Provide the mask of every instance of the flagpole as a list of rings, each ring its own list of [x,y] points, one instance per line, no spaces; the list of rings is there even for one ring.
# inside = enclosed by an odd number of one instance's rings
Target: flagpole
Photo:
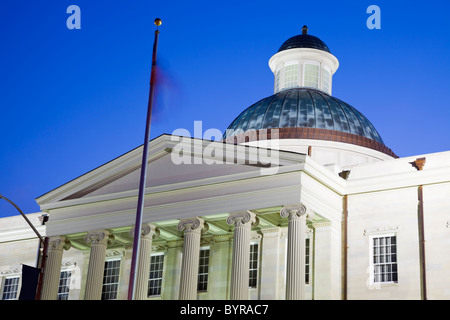
[[[150,135],[151,119],[153,104],[154,89],[156,81],[156,59],[158,40],[159,33],[158,26],[162,25],[161,19],[157,18],[153,22],[158,27],[155,31],[155,35],[153,47],[152,66],[151,70],[149,95],[145,134],[141,167],[139,191],[137,208],[134,235],[132,257],[128,294],[128,300],[134,300],[135,294],[135,286],[139,256],[139,255],[142,221],[142,214],[144,206],[147,167],[148,155],[148,147]]]

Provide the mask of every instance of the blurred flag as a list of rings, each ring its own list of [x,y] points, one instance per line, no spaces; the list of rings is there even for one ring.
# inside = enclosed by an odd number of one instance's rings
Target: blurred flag
[[[40,269],[22,264],[22,283],[19,298],[19,300],[35,300],[36,296]]]

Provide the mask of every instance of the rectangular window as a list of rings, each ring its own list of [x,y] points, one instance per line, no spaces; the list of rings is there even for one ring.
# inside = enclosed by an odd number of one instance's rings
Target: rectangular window
[[[298,64],[293,64],[285,66],[284,73],[284,88],[298,87]]]
[[[3,289],[2,296],[2,300],[13,300],[17,299],[18,288],[19,286],[19,281],[20,277],[18,276],[14,276],[16,277],[8,277],[4,279]]]
[[[306,87],[318,88],[319,74],[319,66],[310,64],[305,64],[305,68],[304,85]]]
[[[209,248],[201,248],[200,251],[199,267],[198,278],[198,286],[197,290],[200,291],[207,291],[208,280],[209,258],[210,251]]]
[[[71,271],[61,271],[60,276],[58,291],[57,299],[60,300],[68,300],[70,283],[70,280],[72,273]]]
[[[373,283],[395,283],[398,281],[397,266],[397,260],[396,237],[395,235],[390,235],[388,236],[377,236],[372,238],[372,243],[373,279]]]
[[[119,282],[120,264],[121,260],[106,260],[105,263],[103,282],[102,295],[102,300],[113,300],[117,299],[118,290]]]
[[[151,256],[150,271],[148,287],[148,296],[157,296],[161,295],[162,281],[163,274],[164,254],[156,254]]]
[[[310,258],[310,238],[306,238],[305,243],[305,284],[310,284],[310,269],[311,271],[310,265],[311,267]]]
[[[280,80],[281,69],[280,69],[276,71],[275,76],[275,93],[280,91],[280,82],[281,78]]]
[[[323,90],[328,93],[330,94],[330,77],[331,79],[330,72],[326,69],[324,67],[323,72]]]
[[[249,276],[249,287],[257,287],[258,275],[258,243],[252,243],[250,246],[250,255]]]

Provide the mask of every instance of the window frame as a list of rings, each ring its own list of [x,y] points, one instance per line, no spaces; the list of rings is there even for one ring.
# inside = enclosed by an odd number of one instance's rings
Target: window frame
[[[311,285],[312,274],[313,268],[312,257],[313,259],[312,248],[312,237],[308,235],[305,238],[305,285]]]
[[[148,283],[147,292],[147,297],[157,297],[162,295],[163,282],[164,278],[165,256],[164,252],[151,253],[150,266]],[[156,270],[152,270],[152,266],[156,265],[157,264],[161,264],[161,268]],[[152,272],[161,273],[160,277],[156,277],[152,278]],[[161,257],[162,255],[162,261],[158,261],[154,262],[152,260],[157,257]],[[159,285],[157,286],[152,286],[152,285],[159,280]],[[155,290],[160,292],[154,294],[150,294],[153,293]]]
[[[275,72],[274,91],[276,93],[280,91],[281,91],[282,85],[281,81],[282,77],[282,68],[278,68]]]
[[[59,280],[57,296],[57,300],[68,300],[70,292],[70,288],[71,278],[74,274],[74,270],[72,269],[62,269],[60,272],[60,276]],[[67,277],[63,277],[63,273],[64,275],[65,273],[69,273],[71,274]],[[61,288],[62,290],[63,288],[68,290],[65,292],[61,292]],[[62,281],[63,282],[65,283],[63,285]]]
[[[1,282],[1,300],[18,300],[20,292],[21,282],[21,276],[18,274],[13,274],[15,275],[10,275],[4,276]],[[12,292],[5,292],[5,288],[7,287],[6,281],[11,279],[17,279],[17,283],[12,285],[16,286],[15,297],[13,298],[9,298],[5,299],[5,294],[9,294]],[[11,285],[8,285],[8,287],[11,287]]]
[[[206,247],[201,247],[199,251],[198,275],[197,280],[197,292],[199,293],[208,291],[209,272],[210,262],[210,247],[208,246]],[[206,252],[207,251],[208,252],[207,256],[202,257],[202,252]],[[206,259],[207,260],[207,264],[202,264],[202,259]],[[206,271],[205,273],[203,268],[205,267]]]
[[[259,242],[255,241],[250,243],[249,264],[249,288],[256,288],[258,287],[259,279],[259,268],[260,250],[260,246]],[[252,259],[252,255],[256,255],[256,259]],[[252,250],[256,245],[256,251],[252,251]],[[253,267],[252,266],[252,262],[257,265]],[[256,277],[252,277],[252,273],[254,273]]]
[[[320,78],[321,67],[319,63],[315,61],[304,61],[303,66],[303,70],[302,85],[305,87],[317,89],[321,89]],[[306,84],[306,80],[307,66],[313,66],[317,68],[317,85],[315,86],[308,85]]]
[[[370,250],[369,254],[370,258],[370,285],[385,285],[398,284],[398,235],[395,233],[387,233],[385,234],[375,234],[370,236],[369,239]],[[383,257],[386,257],[388,253],[391,255],[390,259],[392,259],[392,256],[395,255],[395,261],[383,262],[375,262],[374,258],[375,254],[375,246],[374,239],[381,239],[392,238],[393,236],[395,239],[395,252],[383,253]],[[380,272],[381,277],[385,277],[389,272],[393,278],[390,280],[383,280],[377,281],[375,272],[376,266],[387,266],[391,266],[391,272],[386,271]],[[392,250],[392,242],[390,245]],[[381,251],[379,255],[381,258]],[[396,279],[394,281],[394,274]],[[393,270],[395,265],[395,271]]]
[[[331,71],[328,66],[323,66],[322,71],[322,90],[327,93],[330,94],[331,94]],[[327,81],[328,88],[325,88],[325,84]]]
[[[287,62],[284,64],[283,73],[283,84],[282,88],[285,89],[299,87],[300,82],[299,79],[300,65],[299,61],[295,60]],[[290,73],[291,70],[286,69],[291,67],[295,67],[292,71],[292,73]],[[289,80],[287,79],[288,77],[293,79]]]
[[[101,300],[116,300],[118,299],[120,283],[120,275],[122,260],[121,258],[110,258],[105,260],[104,271],[103,276],[102,287],[102,291]],[[119,266],[113,269],[117,269],[118,271],[117,275],[113,274],[112,276],[116,276],[117,276],[117,280],[118,281],[114,282],[105,283],[105,279],[107,276],[111,276],[111,275],[106,275],[107,265],[107,263],[115,262],[117,261],[119,262]],[[112,298],[105,299],[105,295],[107,294],[111,294],[111,292],[105,291],[105,288],[108,287],[114,286],[115,284],[116,288],[114,293],[116,297]]]

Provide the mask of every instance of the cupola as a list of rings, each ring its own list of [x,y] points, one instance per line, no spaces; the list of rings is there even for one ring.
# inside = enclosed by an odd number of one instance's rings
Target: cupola
[[[301,34],[291,37],[283,43],[278,51],[269,61],[269,66],[275,76],[274,93],[280,92],[285,89],[303,87],[317,89],[331,95],[332,93],[332,77],[338,68],[339,63],[336,57],[332,55],[327,45],[321,39],[309,34],[307,26],[303,26]]]

